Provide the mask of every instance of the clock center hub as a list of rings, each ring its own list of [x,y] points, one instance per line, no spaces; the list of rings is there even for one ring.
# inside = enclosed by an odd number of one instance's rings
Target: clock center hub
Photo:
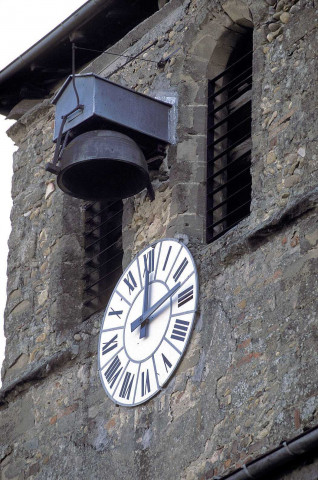
[[[130,360],[138,362],[145,360],[154,354],[154,353],[159,346],[167,330],[169,324],[171,312],[171,299],[169,299],[156,311],[156,317],[152,321],[148,323],[147,336],[143,338],[140,338],[140,326],[131,333],[130,323],[142,315],[142,307],[143,303],[144,289],[142,289],[135,299],[131,307],[125,327],[124,342],[124,347]],[[161,281],[149,282],[149,290],[148,309],[153,305],[168,292],[167,286]]]

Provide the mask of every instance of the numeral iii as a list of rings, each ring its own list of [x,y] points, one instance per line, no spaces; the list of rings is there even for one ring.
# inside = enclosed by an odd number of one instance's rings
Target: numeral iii
[[[171,339],[174,339],[183,342],[186,336],[189,326],[189,322],[178,319],[177,319],[174,326],[171,336]]]

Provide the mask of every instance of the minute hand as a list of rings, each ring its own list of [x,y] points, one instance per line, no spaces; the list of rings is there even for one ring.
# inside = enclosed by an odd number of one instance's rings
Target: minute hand
[[[147,319],[150,321],[152,320],[151,316],[162,304],[180,288],[181,284],[179,281],[174,287],[170,290],[160,299],[150,308],[134,321],[131,324],[131,332],[132,332]]]

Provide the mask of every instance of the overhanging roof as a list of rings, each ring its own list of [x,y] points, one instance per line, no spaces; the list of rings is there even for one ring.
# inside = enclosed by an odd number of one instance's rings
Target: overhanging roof
[[[71,73],[71,44],[73,40],[80,47],[101,51],[105,50],[115,43],[139,23],[158,9],[156,0],[89,0],[59,25],[0,72],[0,113],[7,116],[10,111],[20,100],[42,98],[48,96],[56,84]],[[82,67],[90,61],[97,57],[100,53],[83,50],[76,50],[76,69]]]

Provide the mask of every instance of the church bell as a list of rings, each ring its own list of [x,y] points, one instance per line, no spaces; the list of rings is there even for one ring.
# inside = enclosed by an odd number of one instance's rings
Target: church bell
[[[163,157],[166,145],[171,143],[169,121],[171,104],[139,93],[93,74],[70,76],[53,100],[56,107],[54,140],[56,147],[53,161],[45,166],[47,170],[57,175],[57,182],[62,191],[72,196],[87,200],[111,199],[113,200],[127,198],[147,188],[150,198],[154,198],[148,170],[148,162],[154,158]]]
[[[147,164],[143,152],[135,142],[128,136],[119,132],[106,130],[95,130],[81,134],[71,141],[64,150],[60,162],[61,169],[57,177],[57,183],[64,192],[78,198],[93,200],[104,198],[116,199],[129,197],[148,187],[150,182]]]

